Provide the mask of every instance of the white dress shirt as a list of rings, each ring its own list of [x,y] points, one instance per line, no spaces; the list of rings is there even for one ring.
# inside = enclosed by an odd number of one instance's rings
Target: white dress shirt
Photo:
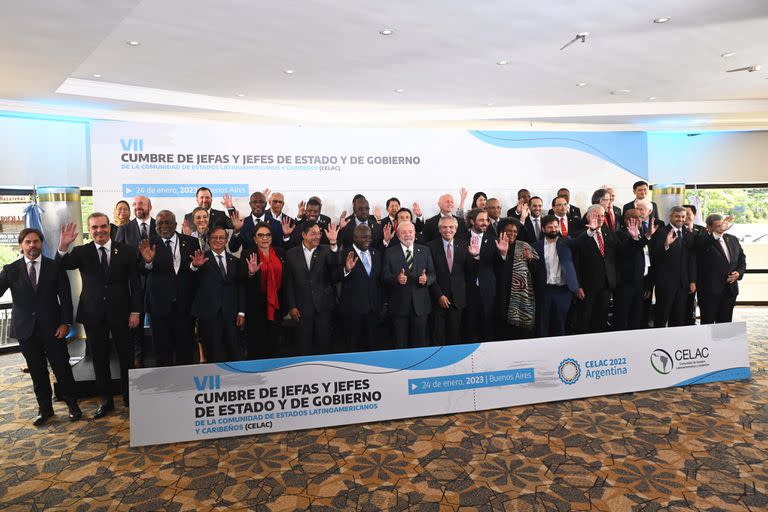
[[[565,283],[560,265],[556,244],[556,239],[552,241],[545,239],[544,242],[544,256],[546,267],[546,284],[550,285],[563,286]]]

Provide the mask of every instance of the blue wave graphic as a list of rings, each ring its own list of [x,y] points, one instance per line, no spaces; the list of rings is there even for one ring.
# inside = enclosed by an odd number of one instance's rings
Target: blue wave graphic
[[[704,374],[678,383],[670,387],[682,386],[730,380],[748,380],[751,376],[749,367],[737,367],[728,369],[720,370]]]
[[[524,148],[555,147],[568,148],[591,154],[611,163],[641,178],[648,179],[648,163],[647,134],[643,132],[523,132],[501,131],[469,131],[472,135],[486,143],[499,147],[510,148]]]
[[[278,370],[285,367],[308,366],[329,366],[356,372],[377,374],[392,373],[408,370],[428,370],[450,366],[468,357],[478,349],[479,343],[462,345],[389,350],[383,351],[306,356],[223,363],[218,364],[219,368],[238,373],[258,373]],[[343,366],[343,362],[365,365],[382,369],[382,371],[363,371]]]

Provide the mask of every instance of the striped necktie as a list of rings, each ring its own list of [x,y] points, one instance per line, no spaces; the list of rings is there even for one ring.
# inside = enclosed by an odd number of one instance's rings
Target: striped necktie
[[[413,257],[410,249],[406,249],[406,257],[405,259],[408,272],[413,270]]]

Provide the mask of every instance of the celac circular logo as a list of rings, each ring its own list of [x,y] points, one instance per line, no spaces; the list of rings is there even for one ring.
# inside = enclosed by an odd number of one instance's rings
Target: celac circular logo
[[[581,369],[579,364],[574,358],[567,358],[561,362],[558,368],[558,376],[563,383],[567,385],[571,385],[579,380],[581,373]]]
[[[662,349],[655,349],[650,356],[650,361],[653,368],[660,374],[666,375],[670,373],[674,367],[674,363],[673,359],[668,352]]]

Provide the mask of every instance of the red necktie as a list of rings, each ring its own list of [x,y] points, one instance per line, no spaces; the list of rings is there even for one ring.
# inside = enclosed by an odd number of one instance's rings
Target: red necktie
[[[611,230],[614,231],[616,230],[616,226],[615,222],[614,215],[612,208],[608,210],[608,211],[610,219]]]
[[[565,222],[565,218],[562,218],[560,219],[561,223],[561,233],[563,237],[567,237],[568,234],[567,230],[567,226]]]
[[[604,241],[601,233],[599,229],[595,232],[600,252],[603,257],[605,256],[605,250]]]

